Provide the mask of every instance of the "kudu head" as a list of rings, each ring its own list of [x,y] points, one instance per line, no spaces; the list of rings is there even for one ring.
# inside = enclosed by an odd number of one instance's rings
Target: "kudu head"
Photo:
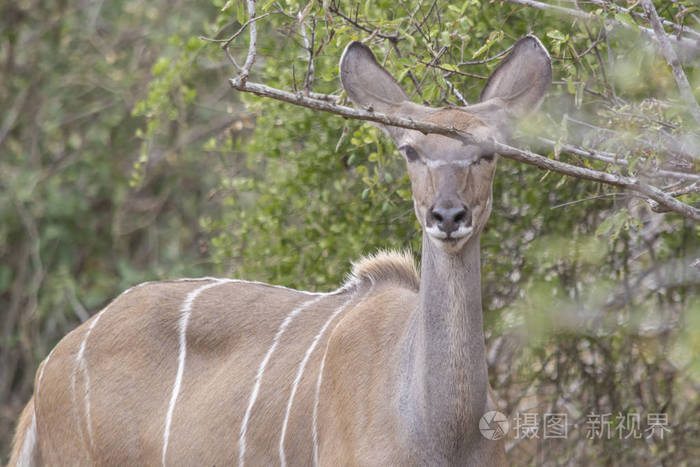
[[[413,103],[395,80],[377,61],[368,47],[359,42],[352,42],[346,48],[340,61],[340,79],[350,99],[357,106],[384,113],[453,127],[472,134],[480,140],[487,141],[491,138],[504,142],[508,137],[515,120],[536,109],[540,104],[552,80],[551,60],[545,48],[535,36],[526,36],[516,43],[509,54],[491,75],[482,91],[478,104],[462,107],[431,108]],[[459,253],[468,241],[482,230],[490,214],[492,201],[492,185],[497,156],[487,145],[465,144],[460,140],[436,134],[424,134],[418,131],[379,125],[395,142],[406,161],[411,182],[416,215],[424,231],[439,248],[450,254]]]

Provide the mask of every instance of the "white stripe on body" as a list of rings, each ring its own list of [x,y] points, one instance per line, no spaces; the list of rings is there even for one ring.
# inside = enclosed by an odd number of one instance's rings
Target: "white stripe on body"
[[[319,370],[315,391],[314,403],[312,419],[313,448],[314,460],[314,466],[318,467],[319,463],[318,442],[318,431],[317,427],[318,409],[320,398],[320,389],[322,381],[322,377],[325,365],[325,362],[328,350],[328,343],[326,349],[322,358]]]
[[[38,405],[39,395],[39,391],[43,377],[45,369],[49,362],[56,348],[55,346],[50,352],[44,361],[39,372],[39,376],[37,380],[35,391],[35,412]]]
[[[331,292],[313,292],[294,289],[279,285],[268,284],[263,282],[234,279],[206,277],[198,278],[184,278],[167,281],[149,281],[138,284],[124,291],[95,316],[88,328],[78,351],[71,380],[73,406],[76,407],[76,386],[77,372],[81,371],[84,375],[85,403],[85,411],[86,423],[90,446],[94,445],[90,412],[89,386],[90,381],[85,353],[88,338],[101,317],[117,299],[135,289],[148,285],[163,282],[214,281],[190,292],[181,310],[182,315],[180,321],[180,352],[178,369],[166,419],[162,460],[164,465],[167,450],[170,427],[172,420],[172,415],[177,398],[184,368],[186,349],[185,332],[193,300],[202,290],[224,283],[236,283],[266,286],[278,289],[301,293],[318,297],[310,302],[315,302],[326,296],[339,294],[355,286],[355,281],[349,281],[341,287]],[[56,348],[55,346],[48,355],[41,366],[35,391],[35,413],[39,400],[39,391],[43,378],[44,372]],[[83,430],[81,426],[81,439],[85,442]]]
[[[32,416],[32,422],[28,430],[25,435],[20,453],[17,462],[16,467],[34,467],[32,463],[37,446],[37,434],[36,411],[36,407],[34,407],[34,412]]]
[[[149,284],[149,281],[132,287],[122,292],[104,308],[96,314],[93,320],[88,327],[77,354],[71,381],[71,385],[73,405],[73,411],[80,434],[82,443],[85,443],[84,433],[81,425],[77,422],[76,401],[76,377],[79,370],[83,373],[84,379],[84,394],[85,412],[88,440],[90,447],[94,447],[94,443],[92,433],[92,427],[90,413],[89,384],[89,376],[87,366],[87,361],[85,358],[85,351],[88,339],[93,329],[97,324],[102,316],[119,298],[140,287]]]
[[[280,285],[269,284],[264,282],[238,279],[219,278],[211,277],[204,277],[200,278],[182,278],[163,282],[203,281],[208,280],[214,281],[218,281],[230,283],[236,283],[258,285],[271,287],[272,288],[301,293],[314,296],[320,296],[335,295],[343,292],[355,285],[354,282],[350,281],[341,287],[331,292],[314,292],[295,289]]]
[[[318,374],[315,390],[314,403],[312,417],[313,450],[314,456],[314,466],[319,467],[318,438],[318,408],[320,400],[320,391],[327,353],[328,352],[329,342],[328,342],[322,358]],[[363,298],[365,298],[372,293],[372,286],[370,288]],[[335,331],[341,322],[338,322],[331,333],[331,334]]]
[[[165,422],[163,448],[162,453],[162,465],[165,466],[172,417],[178,396],[183,376],[186,356],[186,332],[189,319],[195,298],[205,290],[229,282],[229,280],[213,279],[215,281],[192,290],[186,297],[181,308],[181,315],[179,321],[179,349],[178,368],[167,413]]]
[[[286,458],[284,450],[284,443],[291,410],[297,389],[311,355],[321,338],[335,317],[336,317],[354,300],[355,296],[353,294],[346,302],[333,312],[315,337],[310,347],[308,348],[303,360],[300,364],[290,393],[285,416],[282,427],[279,445],[279,449],[280,463],[282,467],[286,467]],[[370,289],[367,294],[372,290]]]
[[[242,422],[239,438],[239,466],[243,467],[246,445],[247,426],[254,405],[256,401],[265,369],[272,355],[277,347],[281,337],[292,320],[300,313],[312,305],[320,301],[326,295],[322,295],[305,302],[293,309],[285,318],[278,329],[273,339],[273,342],[259,366],[254,385],[250,398],[249,403]]]

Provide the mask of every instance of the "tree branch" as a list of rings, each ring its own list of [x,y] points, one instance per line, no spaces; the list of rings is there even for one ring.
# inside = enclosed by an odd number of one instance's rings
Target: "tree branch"
[[[613,10],[621,13],[625,13],[638,18],[646,18],[640,13],[636,12],[629,8],[625,8],[608,1],[602,0],[588,0],[588,2],[600,6],[604,8]],[[700,40],[700,33],[691,29],[687,26],[683,26],[661,18],[662,25],[672,28],[680,33],[688,35]]]
[[[244,83],[246,82],[252,66],[256,59],[257,35],[257,28],[255,18],[255,0],[247,0],[247,5],[249,17],[249,33],[250,37],[249,42],[249,48],[246,60],[237,78]]]
[[[499,155],[511,159],[563,174],[628,189],[644,195],[670,211],[675,212],[693,220],[700,222],[700,210],[681,202],[657,188],[643,183],[634,178],[610,174],[586,168],[579,167],[553,160],[537,154],[500,143],[495,141],[494,145]]]
[[[681,98],[688,106],[691,113],[698,124],[700,124],[700,107],[696,100],[687,78],[684,73],[677,56],[664,30],[655,8],[651,0],[641,0],[641,3],[648,18],[653,28],[663,54],[672,70],[673,75],[677,83],[680,92]]]
[[[299,16],[299,26],[304,45],[308,54],[308,63],[303,88],[306,95],[309,95],[312,89],[313,85],[315,69],[314,62],[314,50],[315,34],[316,24],[312,16],[311,38],[309,39],[306,29],[305,18],[300,11]]]
[[[569,153],[609,164],[618,165],[628,167],[630,163],[626,160],[619,157],[615,154],[601,151],[594,151],[565,143],[559,143],[561,149]],[[672,178],[677,180],[690,181],[694,182],[700,180],[700,175],[696,174],[659,169],[651,173],[645,173],[644,175],[651,178],[657,177]],[[554,147],[558,144],[556,141],[539,136],[538,140]]]
[[[608,24],[629,29],[637,29],[650,37],[655,37],[654,31],[646,27],[640,26],[635,27],[623,22],[610,19],[606,19],[594,14],[583,11],[550,4],[534,0],[502,0],[507,2],[529,7],[545,11],[549,10],[567,15],[584,20],[591,21],[598,21],[603,20]],[[696,41],[689,38],[663,34],[666,38],[674,41],[676,44],[694,49],[698,49],[699,47]]]
[[[700,210],[681,202],[657,188],[643,183],[635,178],[611,174],[591,169],[576,166],[558,161],[495,141],[479,139],[468,133],[452,127],[446,127],[427,122],[418,121],[408,118],[391,116],[363,109],[356,109],[335,104],[331,102],[288,92],[257,83],[243,82],[234,78],[230,80],[231,86],[235,89],[309,108],[336,114],[348,118],[368,121],[415,130],[425,133],[439,134],[457,139],[466,144],[477,144],[491,147],[501,156],[534,166],[566,175],[624,188],[638,193],[654,201],[663,208],[693,220],[700,221]]]
[[[392,116],[374,112],[370,109],[357,109],[335,104],[329,101],[277,89],[262,84],[249,82],[241,83],[238,78],[234,78],[229,81],[233,88],[240,91],[249,92],[263,97],[267,97],[316,110],[320,110],[353,119],[371,121],[382,124],[415,130],[425,133],[439,134],[457,139],[466,144],[487,144],[487,141],[479,139],[468,133],[453,127],[446,127],[427,122],[416,121],[410,118]]]
[[[368,27],[362,25],[356,21],[341,12],[335,2],[332,2],[328,7],[329,11],[339,16],[344,20],[356,28],[368,33],[373,34],[381,38],[386,39],[394,43],[398,42],[400,38],[398,33],[390,34],[386,34],[379,31],[378,28],[372,29]]]

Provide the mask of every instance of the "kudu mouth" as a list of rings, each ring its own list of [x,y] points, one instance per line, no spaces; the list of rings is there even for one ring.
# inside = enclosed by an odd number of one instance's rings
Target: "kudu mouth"
[[[447,250],[453,250],[461,248],[464,244],[471,236],[474,230],[473,219],[473,211],[465,205],[461,205],[457,207],[434,207],[428,210],[426,218],[426,225],[425,232],[437,246]]]

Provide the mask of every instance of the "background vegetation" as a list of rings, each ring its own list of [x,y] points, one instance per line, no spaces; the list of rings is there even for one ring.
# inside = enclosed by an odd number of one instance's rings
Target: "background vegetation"
[[[412,248],[419,260],[420,238],[402,160],[381,133],[371,125],[231,91],[227,81],[236,71],[218,46],[197,37],[227,39],[248,20],[243,2],[218,0],[200,4],[179,1],[45,2],[28,0],[0,6],[0,460],[5,460],[15,419],[31,392],[36,366],[60,338],[125,288],[144,280],[207,274],[241,277],[315,290],[335,289],[357,257],[380,248]],[[689,465],[700,452],[700,372],[699,225],[676,214],[653,213],[646,202],[628,192],[502,159],[495,184],[493,213],[481,243],[491,382],[506,413],[567,413],[570,426],[567,439],[509,439],[510,456],[521,464],[590,464]],[[624,14],[594,2],[559,2],[565,7],[595,13],[600,20],[587,21],[507,2],[443,1],[287,2],[258,1],[258,13],[272,13],[258,22],[258,60],[250,78],[282,89],[302,89],[309,69],[297,14],[314,34],[314,91],[341,95],[336,66],[345,43],[371,36],[370,45],[415,101],[436,106],[476,101],[484,79],[500,61],[491,59],[529,31],[539,36],[553,55],[554,83],[540,116],[523,124],[517,144],[558,159],[668,185],[657,169],[697,174],[699,129],[682,101],[666,61],[636,24],[646,25],[639,6]],[[639,439],[587,439],[586,418],[590,413],[615,415],[640,413],[643,432],[650,413],[667,413],[670,434]],[[690,1],[656,1],[657,10],[666,20],[699,29],[697,6]],[[699,48],[678,47],[682,63],[696,97],[700,95]],[[563,142],[616,153],[620,160],[608,165],[561,151]],[[231,44],[231,54],[241,62],[247,49],[245,32]],[[700,196],[691,193],[682,200],[698,207]],[[630,25],[604,27],[610,19]],[[552,139],[550,146],[531,135]]]

